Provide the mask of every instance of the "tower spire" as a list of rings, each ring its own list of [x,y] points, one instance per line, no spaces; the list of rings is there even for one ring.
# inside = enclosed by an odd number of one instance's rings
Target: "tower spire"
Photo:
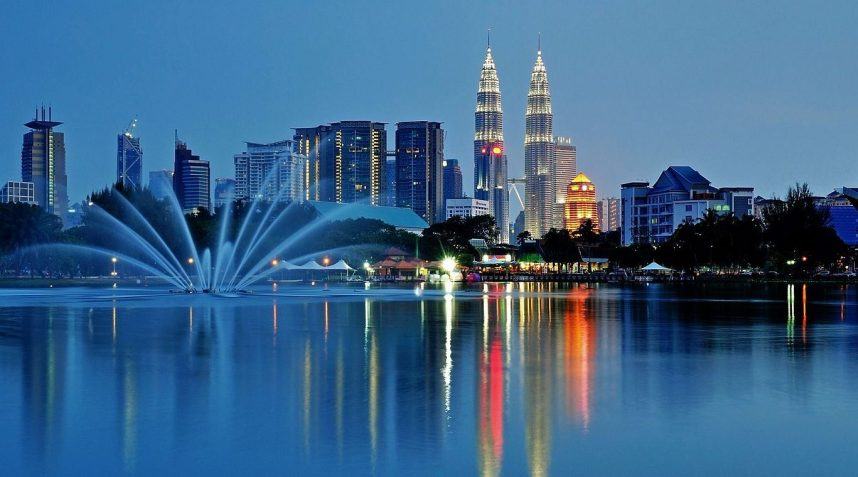
[[[490,49],[491,47],[490,40],[491,28],[488,28],[487,31],[487,49]]]
[[[541,32],[539,32],[538,35],[538,54],[541,54]]]

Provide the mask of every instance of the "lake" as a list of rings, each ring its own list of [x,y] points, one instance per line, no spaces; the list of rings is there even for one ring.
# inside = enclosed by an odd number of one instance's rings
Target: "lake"
[[[160,289],[53,289],[0,291],[0,459],[3,474],[292,474],[408,475],[805,474],[854,474],[858,459],[858,299],[855,285],[605,285],[516,284],[419,288],[305,285],[256,288],[253,296],[223,297],[172,294]]]

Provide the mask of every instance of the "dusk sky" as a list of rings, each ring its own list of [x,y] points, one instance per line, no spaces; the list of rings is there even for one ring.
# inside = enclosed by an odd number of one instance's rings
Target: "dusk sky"
[[[0,17],[0,69],[0,180],[20,179],[21,136],[37,105],[53,105],[53,119],[65,122],[70,203],[115,179],[116,137],[135,116],[144,151],[144,172],[172,167],[173,129],[199,154],[212,162],[212,178],[233,176],[232,156],[243,149],[243,141],[268,142],[292,137],[292,128],[355,118],[387,122],[391,149],[395,122],[421,119],[442,121],[446,130],[446,157],[462,159],[466,193],[472,193],[472,150],[475,96],[489,27],[501,84],[510,176],[523,176],[524,108],[540,31],[553,99],[554,134],[574,136],[580,168],[595,182],[600,197],[618,196],[620,182],[654,179],[668,165],[692,165],[717,186],[754,186],[760,195],[783,194],[790,183],[807,181],[818,195],[840,186],[858,185],[858,2],[515,2],[152,2],[7,2]]]

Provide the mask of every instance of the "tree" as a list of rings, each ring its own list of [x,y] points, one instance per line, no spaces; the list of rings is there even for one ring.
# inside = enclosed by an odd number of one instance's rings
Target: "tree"
[[[531,232],[527,231],[522,231],[516,237],[518,245],[520,246],[526,242],[527,241],[532,240],[532,236]]]
[[[494,245],[498,238],[498,231],[493,217],[488,215],[483,215],[465,218],[459,216],[455,216],[443,222],[436,223],[424,230],[419,241],[419,246],[422,258],[433,260],[439,260],[446,256],[453,256],[459,259],[460,263],[467,262],[475,256],[477,250],[468,242],[472,239],[484,239],[488,245]]]
[[[38,252],[28,256],[25,264],[23,251],[28,247],[56,241],[60,235],[62,224],[60,218],[35,205],[16,203],[1,203],[0,208],[0,246],[3,254],[12,258],[16,271],[19,275],[24,264],[29,265],[31,275],[34,271],[33,269],[41,257]]]
[[[568,266],[581,260],[581,256],[577,244],[573,239],[568,230],[551,228],[543,237],[541,243],[542,248],[546,262],[555,264]]]
[[[814,198],[806,183],[789,188],[786,199],[764,210],[763,216],[766,228],[764,238],[770,249],[769,261],[777,268],[782,269],[788,268],[787,261],[793,261],[802,272],[809,272],[821,265],[829,265],[846,252],[847,247],[828,224],[829,218],[827,211],[816,207]]]

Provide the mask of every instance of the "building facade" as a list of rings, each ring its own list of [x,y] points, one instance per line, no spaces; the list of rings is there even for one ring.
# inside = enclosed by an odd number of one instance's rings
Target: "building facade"
[[[191,212],[200,209],[211,209],[210,199],[211,195],[210,184],[210,165],[208,161],[202,160],[189,149],[186,144],[176,139],[175,149],[173,183],[173,190],[180,206],[185,212]]]
[[[215,209],[219,208],[232,203],[235,199],[235,180],[231,178],[218,178],[215,180],[214,199],[214,205]]]
[[[36,205],[35,194],[35,188],[33,182],[9,181],[0,190],[0,202],[5,203],[20,203]]]
[[[851,247],[858,247],[858,188],[841,187],[836,189],[826,196],[816,200],[816,207],[828,213],[829,217],[829,221],[828,225],[832,227],[844,243]]]
[[[555,148],[553,134],[553,118],[547,72],[540,50],[533,68],[527,98],[527,105],[525,119],[525,191],[524,204],[526,228],[536,237],[542,237],[554,224],[554,215],[556,199],[555,180]]]
[[[446,159],[443,164],[443,180],[444,200],[455,198],[460,198],[464,196],[463,191],[463,181],[461,168],[457,159]]]
[[[500,242],[509,242],[509,199],[507,191],[507,183],[508,175],[503,133],[503,117],[499,80],[490,45],[487,49],[480,77],[475,114],[474,165],[474,194],[477,199],[488,201],[491,213],[495,219],[499,232]]]
[[[490,206],[488,201],[472,198],[452,198],[446,200],[446,211],[445,218],[449,219],[455,216],[460,216],[466,218],[490,214]]]
[[[620,228],[620,200],[617,198],[604,198],[598,202],[599,222],[603,231],[612,231]]]
[[[128,188],[137,188],[142,187],[143,150],[140,144],[140,137],[133,137],[133,129],[136,123],[133,121],[127,130],[117,136],[117,170],[116,183],[121,184]]]
[[[396,207],[396,155],[395,151],[388,151],[386,159],[385,170],[385,184],[386,188],[385,201],[385,206]]]
[[[344,121],[326,125],[321,125],[314,128],[297,128],[294,139],[297,143],[297,150],[308,158],[304,179],[305,195],[308,199],[344,203],[363,202],[373,205],[383,205],[386,200],[386,163],[387,141],[384,123],[368,121]]]
[[[567,188],[577,174],[577,153],[576,148],[571,137],[566,137],[558,136],[554,138],[555,169],[554,174],[555,202],[553,213],[553,227],[558,229],[563,228],[564,216],[564,205],[566,196]]]
[[[168,170],[149,171],[149,182],[148,187],[153,196],[160,200],[167,199],[171,197],[174,193],[173,188],[173,171]]]
[[[38,112],[36,118],[25,125],[31,130],[24,134],[21,158],[22,176],[22,182],[33,182],[35,203],[50,213],[63,217],[68,207],[66,165],[66,152],[64,142],[64,133],[53,131],[61,122],[52,121],[50,108],[46,116],[45,108],[41,108],[41,120]]]
[[[246,142],[246,150],[234,156],[234,197],[240,200],[253,200],[258,199],[270,202],[276,201],[287,202],[305,200],[304,177],[306,156],[298,153],[296,145],[292,140],[283,140],[268,144]]]
[[[690,166],[672,166],[663,172],[651,187],[648,182],[632,182],[621,185],[621,237],[623,246],[638,243],[658,244],[667,240],[681,223],[699,221],[709,209],[721,215],[731,213],[739,217],[746,215],[753,215],[753,187],[738,187],[716,188],[711,186],[711,182]]]
[[[567,187],[567,192],[564,207],[564,227],[570,231],[574,231],[578,229],[580,225],[587,220],[591,220],[596,230],[601,230],[598,213],[598,206],[596,198],[596,188],[590,179],[583,173],[579,173],[570,183]]]
[[[410,208],[430,224],[444,220],[443,172],[444,154],[444,133],[440,123],[427,121],[397,122],[395,139],[396,163],[396,206]]]

